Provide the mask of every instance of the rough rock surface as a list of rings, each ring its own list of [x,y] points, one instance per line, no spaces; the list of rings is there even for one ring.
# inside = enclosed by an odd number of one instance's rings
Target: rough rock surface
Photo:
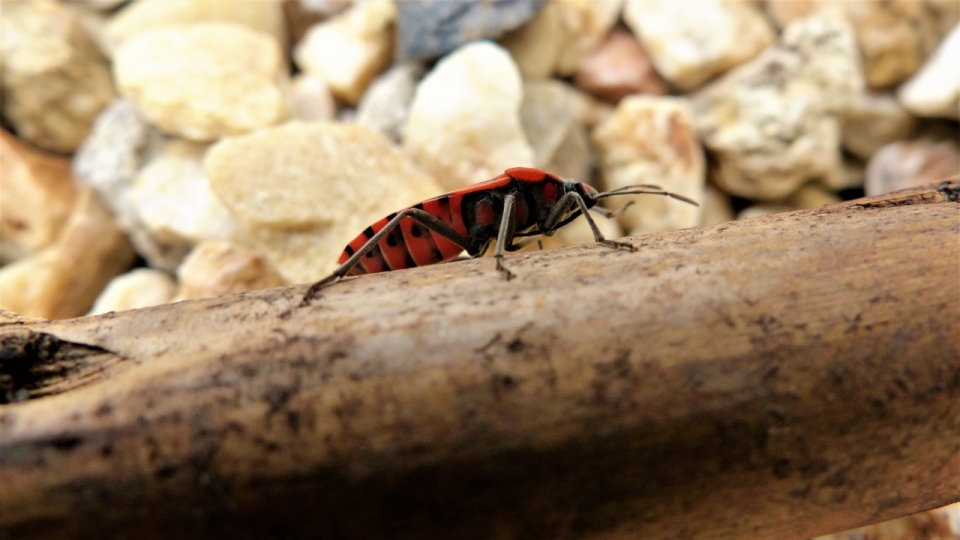
[[[109,49],[114,52],[123,42],[140,33],[161,27],[184,24],[211,22],[233,23],[273,37],[279,47],[285,48],[287,43],[286,25],[280,2],[271,0],[259,1],[187,0],[134,0],[112,18],[106,30]]]
[[[197,141],[214,140],[226,135],[240,134],[277,123],[286,118],[286,107],[280,84],[287,70],[277,42],[267,35],[238,25],[225,23],[196,23],[198,24],[168,26],[141,33],[124,42],[115,54],[114,71],[117,83],[123,95],[134,102],[147,120],[166,132]]]
[[[284,284],[284,280],[268,260],[256,250],[227,242],[215,241],[199,243],[178,268],[179,289],[176,294],[177,300],[212,297],[280,286]]]
[[[593,52],[602,42],[618,19],[624,0],[553,0],[548,2],[530,22],[503,37],[501,44],[509,50],[526,80],[549,78],[553,74],[570,75],[577,69],[585,56]]]
[[[412,59],[425,59],[440,56],[468,42],[488,38],[495,38],[522,25],[538,12],[546,0],[464,0],[441,2],[430,0],[404,0],[397,3],[398,13],[398,57]]]
[[[4,117],[15,127],[19,137],[47,150],[63,153],[73,152],[87,135],[97,114],[115,98],[108,65],[95,44],[86,34],[77,16],[67,7],[53,1],[39,0],[30,2],[4,2],[0,19],[0,90],[3,94],[0,106]]]
[[[82,189],[57,241],[49,247],[35,254],[0,268],[0,308],[24,315],[54,319],[75,317],[86,313],[109,280],[126,270],[134,260],[134,253],[126,237],[103,206],[92,188]]]
[[[57,237],[74,203],[77,191],[71,173],[69,160],[36,151],[0,129],[0,213],[0,264],[16,260],[34,253],[52,244]]]
[[[294,52],[294,59],[300,68],[325,80],[335,96],[350,105],[356,105],[372,80],[389,65],[392,58],[394,38],[394,22],[396,18],[396,3],[392,0],[363,0],[342,14],[312,27],[297,46]]]
[[[755,199],[775,200],[785,197],[808,180],[821,178],[828,182],[844,174],[840,146],[839,112],[849,107],[851,98],[862,94],[864,86],[857,48],[850,27],[841,18],[823,14],[799,20],[786,27],[780,43],[749,63],[737,68],[693,97],[697,130],[706,147],[717,157],[715,181],[729,193]]]
[[[711,78],[751,59],[776,39],[773,30],[763,15],[752,3],[735,0],[703,0],[695,3],[669,0],[626,0],[623,16],[627,24],[640,40],[651,57],[660,75],[681,89],[690,90],[698,87]]]
[[[423,79],[417,88],[405,129],[403,147],[413,160],[438,180],[445,189],[451,190],[492,178],[511,166],[534,166],[534,155],[520,125],[519,110],[522,99],[522,85],[518,69],[504,49],[490,42],[477,42],[465,46],[446,57]]]
[[[312,123],[294,122],[245,136],[223,140],[210,149],[203,165],[215,192],[245,229],[237,234],[233,241],[259,249],[268,257],[288,283],[297,283],[320,279],[333,270],[344,246],[368,226],[392,212],[441,193],[441,189],[433,179],[414,165],[381,135],[361,126],[322,122]]]
[[[147,268],[139,268],[116,277],[111,280],[99,296],[88,314],[92,315],[115,311],[143,308],[168,303],[172,301],[177,289],[177,285],[170,276],[165,272]]]
[[[655,184],[668,191],[699,201],[703,201],[706,167],[703,152],[694,132],[693,121],[688,102],[684,98],[641,96],[631,96],[621,101],[613,115],[595,128],[593,134],[605,183],[608,190],[639,184]],[[698,225],[700,220],[700,208],[670,198],[653,195],[630,195],[608,199],[610,208],[616,209],[632,199],[636,203],[618,218],[628,235],[669,230]]]

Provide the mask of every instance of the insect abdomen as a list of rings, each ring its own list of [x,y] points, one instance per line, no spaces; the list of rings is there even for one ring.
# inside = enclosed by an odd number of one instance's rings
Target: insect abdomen
[[[376,244],[347,275],[357,275],[429,265],[452,259],[464,251],[461,247],[440,235],[431,231],[408,216],[401,221],[400,225]],[[413,206],[441,220],[462,235],[466,237],[466,233],[459,207],[459,197],[454,201],[452,197],[445,195]],[[384,228],[397,214],[392,214],[370,226],[347,245],[338,262],[342,264],[357,251],[363,248],[367,241]]]

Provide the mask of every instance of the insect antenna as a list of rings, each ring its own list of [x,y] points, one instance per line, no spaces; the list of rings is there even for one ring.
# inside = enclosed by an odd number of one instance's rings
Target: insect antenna
[[[607,218],[614,218],[620,215],[626,211],[629,207],[636,203],[634,201],[629,201],[625,204],[619,209],[615,211],[610,210],[606,208],[599,206],[595,206],[589,209]]]
[[[666,196],[696,206],[700,206],[697,202],[687,197],[677,194],[665,191],[656,186],[637,185],[639,186],[627,186],[613,190],[597,194],[592,198],[596,201],[613,196],[631,194],[646,194]]]

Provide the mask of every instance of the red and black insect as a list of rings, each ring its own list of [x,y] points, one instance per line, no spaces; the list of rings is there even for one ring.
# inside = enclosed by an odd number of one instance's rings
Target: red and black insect
[[[305,295],[304,301],[308,301],[323,287],[343,277],[429,265],[453,259],[465,251],[472,257],[480,256],[492,241],[496,240],[495,257],[497,269],[509,280],[514,275],[502,264],[503,251],[517,251],[527,243],[513,243],[516,237],[550,235],[582,214],[591,228],[596,242],[612,247],[633,250],[633,245],[604,238],[588,213],[590,209],[609,217],[615,213],[596,205],[601,200],[610,196],[630,194],[652,194],[668,196],[696,206],[694,201],[651,185],[629,186],[602,193],[581,181],[565,181],[553,174],[535,168],[510,168],[494,179],[466,187],[422,202],[390,215],[368,227],[346,246],[339,260],[340,267],[329,276],[313,285]]]

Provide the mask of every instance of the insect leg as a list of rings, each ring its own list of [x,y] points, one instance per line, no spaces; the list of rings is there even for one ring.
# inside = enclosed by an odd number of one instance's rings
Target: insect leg
[[[375,234],[358,250],[329,276],[313,284],[304,295],[301,305],[306,305],[313,299],[320,290],[346,276],[360,261],[370,251],[388,234],[398,226],[404,218],[410,217],[430,230],[435,232],[466,250],[469,241],[440,219],[422,210],[414,208],[409,208],[400,212],[379,231]]]
[[[581,196],[574,192],[570,192],[563,196],[570,196],[579,206],[581,212],[587,221],[592,231],[596,242],[604,245],[618,249],[626,249],[634,252],[636,248],[632,244],[605,239],[590,215],[585,203]]]
[[[508,280],[516,276],[502,264],[504,248],[512,243],[515,231],[515,215],[513,209],[515,201],[515,197],[512,193],[505,197],[500,229],[499,227],[497,242],[494,255],[497,270],[503,273]]]

